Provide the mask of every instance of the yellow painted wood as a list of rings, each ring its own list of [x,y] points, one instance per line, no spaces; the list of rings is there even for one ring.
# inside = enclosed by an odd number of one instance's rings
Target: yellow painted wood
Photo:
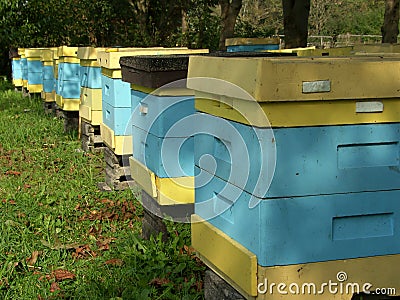
[[[77,57],[82,60],[97,60],[98,52],[103,51],[104,51],[108,48],[100,47],[78,47],[77,53]]]
[[[43,85],[41,84],[29,84],[28,82],[27,87],[28,91],[31,93],[41,93],[41,92],[43,89]]]
[[[344,271],[347,275],[347,280],[343,282],[343,293],[340,292],[340,285],[338,285],[338,294],[329,293],[329,289],[326,286],[325,292],[318,295],[294,295],[292,294],[284,295],[279,294],[275,286],[275,293],[271,294],[267,291],[267,293],[258,295],[257,299],[274,300],[290,299],[299,300],[307,300],[311,299],[322,300],[328,299],[337,300],[350,300],[352,297],[352,293],[346,293],[346,284],[351,283],[356,283],[362,288],[364,284],[369,283],[373,285],[370,291],[374,291],[377,288],[395,288],[396,295],[400,295],[400,282],[398,279],[398,270],[394,267],[400,264],[400,255],[389,255],[385,256],[380,256],[343,260],[331,261],[297,265],[270,267],[258,267],[258,283],[265,283],[266,278],[269,284],[274,283],[284,283],[288,285],[295,283],[301,287],[304,283],[314,283],[321,291],[321,285],[330,281],[338,283],[337,274]],[[290,289],[286,288],[287,292]]]
[[[50,48],[26,48],[25,51],[25,57],[29,59],[30,58],[38,58],[34,60],[40,60],[42,55],[43,50],[47,50]]]
[[[198,253],[201,259],[205,259],[210,263],[209,267],[218,269],[217,272],[225,278],[229,278],[243,289],[248,295],[257,296],[257,262],[256,255],[251,252],[224,233],[194,213],[191,220],[191,229],[192,245]]]
[[[21,79],[13,79],[12,82],[15,87],[22,87],[23,85],[23,80]]]
[[[54,62],[54,75],[57,80],[58,78],[58,69],[59,59],[56,59],[52,62]]]
[[[87,59],[80,59],[80,64],[81,66],[90,67],[100,67],[100,66],[97,60],[89,59],[91,60]]]
[[[41,93],[41,97],[44,101],[45,102],[54,102],[55,100],[54,94],[51,92],[45,93],[47,92],[42,91]]]
[[[16,61],[20,61],[21,58],[19,57],[14,57],[10,60]]]
[[[398,270],[394,266],[400,265],[400,255],[393,255],[379,256],[342,260],[329,261],[295,265],[267,267],[257,266],[255,255],[250,252],[221,231],[196,215],[192,215],[192,244],[202,261],[249,299],[276,300],[308,300],[312,299],[319,300],[350,300],[352,296],[352,290],[351,285],[346,288],[346,284],[357,284],[362,288],[365,283],[373,284],[369,291],[375,291],[376,288],[395,288],[396,295],[400,295],[400,282],[398,278]],[[305,284],[316,284],[316,295],[307,292],[296,294],[290,293],[289,284],[297,284],[300,288]],[[330,281],[337,284],[338,291],[336,294],[330,293],[328,287],[324,287],[324,293],[318,294],[323,284]],[[259,290],[264,290],[266,279],[268,286],[275,283],[272,295],[268,290],[264,293],[258,293],[257,285],[262,284]],[[337,279],[338,272],[346,272],[347,280],[343,281],[342,290]],[[287,295],[279,293],[276,286],[281,283],[286,284]]]
[[[355,53],[359,52],[370,53],[376,52],[374,53],[400,53],[400,44],[393,44],[385,43],[381,44],[362,44],[354,45],[354,51]]]
[[[220,93],[219,85],[211,85],[206,81],[190,81],[191,77],[210,77],[224,80],[237,85],[246,91],[259,102],[290,101],[334,100],[378,98],[395,98],[400,97],[400,91],[396,78],[400,78],[400,60],[395,58],[381,57],[361,57],[357,56],[347,57],[316,57],[254,58],[231,58],[191,56],[189,65],[188,78],[188,88],[200,91],[213,93]],[[323,81],[330,83],[330,91],[321,92],[303,92],[305,84],[314,83]],[[237,92],[231,88],[223,92],[228,96],[237,97]]]
[[[102,111],[94,110],[89,106],[85,105],[81,103],[79,106],[79,116],[83,119],[84,119],[89,123],[93,125],[100,125],[102,122]]]
[[[110,69],[103,67],[102,66],[101,71],[102,75],[106,76],[110,78],[117,79],[122,79],[122,73],[121,69]]]
[[[78,47],[60,46],[58,49],[57,53],[60,58],[63,57],[77,57],[77,55]]]
[[[49,65],[49,63],[52,63],[54,59],[54,55],[55,51],[52,49],[43,49],[41,55],[41,61],[45,62],[44,63],[44,65]]]
[[[91,124],[94,125],[99,125],[101,124],[103,119],[102,118],[103,116],[102,111],[94,110],[92,110],[91,113],[92,121],[91,119]]]
[[[130,169],[132,178],[150,195],[161,205],[168,205],[189,204],[194,203],[194,177],[164,178],[159,178],[150,170],[148,168],[132,157],[130,157]]]
[[[65,111],[79,111],[80,99],[77,99],[63,98],[63,108],[61,108]]]
[[[81,103],[88,106],[93,110],[97,110],[101,111],[102,109],[102,90],[100,89],[95,89],[84,87],[83,88],[82,86],[80,95],[81,101]]]
[[[91,107],[83,104],[81,103],[79,106],[79,114],[80,118],[87,120],[90,123],[92,119],[92,114]]]
[[[43,61],[43,66],[53,66],[53,61]]]
[[[60,57],[59,59],[59,63],[75,63],[79,64],[80,63],[80,59],[75,57]]]
[[[102,122],[100,125],[100,130],[102,139],[105,144],[117,155],[131,155],[133,152],[133,145],[132,136],[115,136],[114,131]]]
[[[132,178],[141,186],[144,191],[150,195],[161,205],[168,205],[189,204],[194,203],[194,176],[171,178],[159,178],[149,169],[137,160],[131,157],[129,159]]]
[[[257,45],[276,44],[280,44],[280,38],[278,37],[273,37],[271,38],[229,38],[225,40],[225,46],[248,45]]]
[[[63,109],[64,104],[63,97],[61,95],[57,94],[56,93],[55,101],[56,99],[56,103],[60,109]]]
[[[158,96],[192,96],[194,95],[194,91],[189,89],[183,88],[165,88],[155,89],[149,88],[134,84],[130,84],[132,90],[140,91],[141,92]]]
[[[21,56],[25,57],[25,48],[18,48],[18,54]]]
[[[127,51],[118,51],[116,52],[112,51],[108,51],[102,52],[98,54],[98,60],[101,66],[108,69],[121,69],[119,62],[120,58],[124,56],[150,55],[187,54],[196,54],[207,53],[210,51],[207,49],[198,49],[176,48],[136,48],[138,49]]]
[[[383,103],[383,112],[366,112],[364,113],[356,112],[357,103],[369,103],[369,100],[316,101],[278,102],[264,102],[260,103],[233,98],[221,97],[196,92],[195,104],[195,108],[199,111],[248,125],[253,125],[259,127],[286,127],[309,126],[332,125],[358,124],[381,123],[392,123],[399,122],[400,118],[400,99],[373,99],[373,102]]]
[[[28,84],[28,80],[22,80],[23,84],[23,87],[27,88]]]

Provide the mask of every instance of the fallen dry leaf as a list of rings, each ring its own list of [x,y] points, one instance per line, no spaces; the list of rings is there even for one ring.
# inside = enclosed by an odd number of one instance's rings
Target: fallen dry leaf
[[[12,200],[8,200],[8,203],[12,205],[15,205],[16,203],[16,201]]]
[[[56,291],[61,290],[61,289],[58,284],[57,282],[52,282],[50,288],[50,292],[52,293]]]
[[[36,263],[38,258],[41,253],[40,251],[33,251],[30,257],[26,258],[26,262],[28,266],[34,266]]]
[[[167,278],[156,278],[152,279],[149,283],[149,285],[158,286],[160,286],[170,283],[170,279],[169,281]]]
[[[21,175],[21,172],[10,170],[8,171],[6,171],[5,175],[12,175],[17,176]]]
[[[111,259],[109,260],[108,260],[104,263],[108,265],[122,266],[124,263],[125,262],[121,259]]]
[[[72,280],[75,279],[76,275],[69,271],[61,269],[57,269],[57,270],[52,271],[52,275],[55,279],[57,281],[62,281],[70,279]]]

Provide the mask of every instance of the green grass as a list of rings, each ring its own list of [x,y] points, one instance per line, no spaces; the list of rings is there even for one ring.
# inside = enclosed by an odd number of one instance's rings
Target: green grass
[[[78,150],[80,146],[76,133],[67,135],[63,134],[63,125],[61,120],[45,115],[40,98],[23,98],[20,93],[14,92],[6,82],[0,82],[0,275],[0,299],[203,299],[202,282],[204,266],[194,257],[190,247],[190,233],[188,224],[167,224],[171,237],[166,243],[161,242],[161,236],[148,241],[142,240],[140,236],[142,213],[142,208],[138,200],[138,191],[102,192],[97,189],[97,182],[104,181],[103,168],[104,161],[102,155],[85,154]]]

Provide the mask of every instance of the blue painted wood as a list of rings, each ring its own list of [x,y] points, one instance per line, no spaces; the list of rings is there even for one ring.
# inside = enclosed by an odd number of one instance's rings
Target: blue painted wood
[[[267,44],[263,45],[241,45],[231,46],[227,46],[227,52],[253,52],[267,50],[279,50],[279,45],[277,44]]]
[[[78,63],[59,63],[58,68],[58,79],[64,81],[72,81],[80,83],[80,64]]]
[[[19,60],[12,60],[12,78],[15,79],[22,79],[22,70],[21,61]]]
[[[79,99],[80,97],[80,82],[78,81],[74,81],[62,80],[60,81],[59,82],[59,96],[60,94],[63,98],[72,99]]]
[[[41,73],[43,69],[43,63],[39,60],[27,60],[27,63],[28,73],[34,73],[39,72]]]
[[[114,107],[108,103],[106,103],[103,98],[102,106],[103,116],[103,123],[113,130],[116,136],[121,136],[132,135],[132,126],[129,125],[131,114],[131,110],[129,106],[129,108],[123,107]]]
[[[54,80],[55,76],[54,75],[54,70],[52,66],[44,66],[43,69],[43,79],[46,80]]]
[[[28,83],[33,85],[36,84],[43,84],[43,76],[42,72],[28,72]]]
[[[215,117],[209,116],[207,122],[202,122],[202,126],[209,126],[215,132],[215,136],[202,134],[195,136],[195,163],[203,169],[261,198],[285,197],[355,192],[387,190],[400,188],[400,123],[386,124],[373,124],[338,126],[303,127],[295,128],[278,128],[273,130],[274,138],[269,130],[245,125]],[[268,165],[274,162],[268,156],[275,143],[276,147],[276,166],[271,185],[268,190],[265,184],[272,174],[261,170],[260,166],[262,161]],[[216,170],[214,160],[204,160],[199,164],[200,157],[208,153],[214,158],[217,165]],[[264,146],[265,152],[261,151]]]
[[[116,108],[119,107],[131,108],[131,99],[130,84],[119,79],[115,79],[107,77],[108,76],[101,75],[102,85],[102,96],[103,102],[107,103]]]
[[[173,125],[179,126],[178,122],[182,119],[195,113],[194,104],[194,96],[158,96],[152,95],[131,89],[132,109],[132,125],[142,129],[158,137],[165,137],[168,130],[170,130]],[[178,129],[167,137],[186,137],[187,127],[184,132]],[[193,129],[195,124],[191,123]]]
[[[80,69],[80,76],[81,86],[84,87],[91,88],[95,89],[102,88],[101,73],[101,67],[97,67],[81,66]]]
[[[43,91],[47,93],[52,92],[54,89],[54,80],[48,79],[44,79],[43,82]]]
[[[258,264],[262,266],[271,266],[297,264],[382,255],[400,254],[400,191],[369,192],[288,198],[280,198],[268,200],[262,200],[255,208],[249,209],[249,201],[253,196],[217,177],[212,177],[208,183],[204,185],[207,175],[203,173],[195,179],[196,184],[195,213],[206,219],[212,217],[209,222],[232,238],[257,255]],[[196,174],[201,169],[196,168]]]
[[[27,62],[27,58],[21,58],[21,63],[22,75],[22,79],[24,80],[28,80],[28,71]]]
[[[193,153],[193,137],[186,137],[182,138],[178,137],[165,138],[161,138],[132,125],[133,147],[133,157],[143,164],[160,178],[182,177],[189,176],[193,176],[194,172]]]

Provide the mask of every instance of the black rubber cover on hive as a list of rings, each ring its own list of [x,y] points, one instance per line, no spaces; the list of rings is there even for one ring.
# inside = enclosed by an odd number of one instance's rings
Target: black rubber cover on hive
[[[186,79],[189,60],[189,54],[176,54],[174,55],[159,55],[127,56],[119,58],[122,72],[122,80],[129,83],[155,89],[169,83],[177,80]],[[296,54],[286,53],[251,52],[224,52],[214,52],[207,54],[193,54],[197,55],[219,57],[267,57],[290,56],[296,56]]]

